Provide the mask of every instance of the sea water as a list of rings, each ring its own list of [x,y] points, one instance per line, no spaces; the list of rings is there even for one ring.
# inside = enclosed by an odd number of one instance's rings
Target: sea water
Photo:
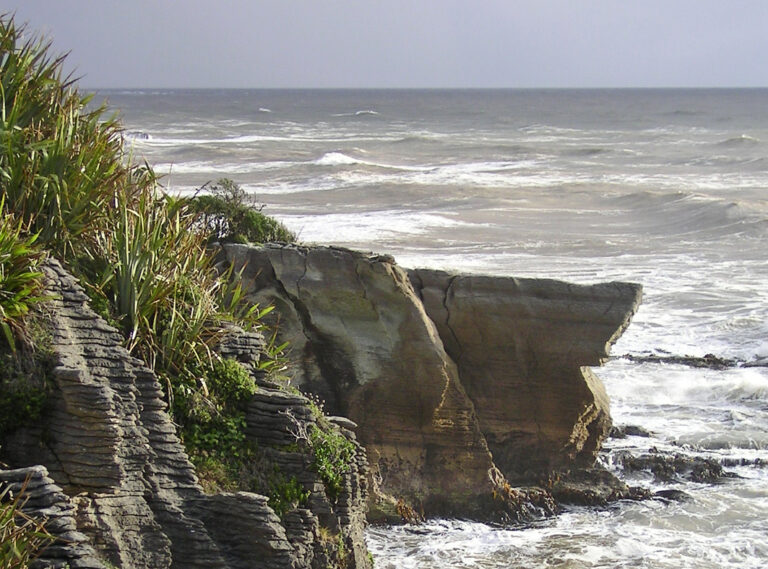
[[[620,280],[642,283],[645,301],[626,333],[613,348],[614,359],[597,371],[611,396],[614,424],[640,426],[652,435],[608,440],[599,460],[633,485],[683,491],[689,499],[621,502],[603,509],[572,507],[556,517],[523,527],[502,528],[458,520],[435,520],[419,526],[371,527],[367,538],[378,567],[461,568],[555,567],[755,568],[768,566],[768,211],[768,90],[254,91],[117,91],[101,93],[121,112],[134,153],[154,164],[169,192],[191,194],[207,182],[226,177],[235,181],[306,242],[326,243],[393,254],[400,264],[500,275],[550,277],[581,283]],[[641,454],[650,451],[719,460],[733,476],[717,484],[658,481],[648,474],[627,475],[617,466],[619,453]],[[718,370],[673,363],[678,356],[703,357],[710,353],[733,364]]]

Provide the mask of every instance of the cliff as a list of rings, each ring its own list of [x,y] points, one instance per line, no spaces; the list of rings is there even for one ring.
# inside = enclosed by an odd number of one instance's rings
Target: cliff
[[[370,255],[338,248],[267,245],[263,247],[226,246],[227,259],[243,270],[246,287],[254,301],[276,304],[281,338],[290,341],[296,386],[324,398],[328,409],[359,423],[358,436],[368,453],[372,486],[380,500],[374,510],[399,499],[428,515],[455,515],[485,519],[521,519],[534,510],[551,513],[555,507],[548,492],[527,487],[560,477],[562,472],[591,465],[610,426],[608,400],[600,380],[589,369],[605,360],[610,345],[622,333],[641,300],[640,286],[620,282],[583,287],[550,280],[460,276],[429,270],[404,271],[391,257]],[[617,482],[606,486],[606,492],[617,496],[628,490]],[[574,492],[573,488],[560,489],[560,496]]]
[[[134,569],[267,567],[271,568],[370,567],[364,541],[367,463],[348,422],[341,428],[325,421],[303,396],[286,394],[259,376],[260,387],[247,413],[248,432],[273,471],[285,478],[296,477],[308,495],[307,506],[292,504],[280,518],[263,495],[246,492],[205,495],[163,403],[161,386],[152,371],[121,348],[122,337],[88,308],[86,295],[60,265],[53,260],[46,267],[53,352],[56,360],[50,379],[49,408],[39,425],[17,429],[3,443],[2,460],[15,470],[0,471],[0,481],[18,490],[25,479],[30,478],[28,512],[48,519],[48,529],[58,540],[46,550],[36,566],[100,569],[110,566]],[[308,432],[322,421],[324,431],[349,440],[354,458],[332,494],[314,469],[306,441],[295,433]],[[219,348],[228,357],[236,357],[255,372],[263,339],[233,330]]]

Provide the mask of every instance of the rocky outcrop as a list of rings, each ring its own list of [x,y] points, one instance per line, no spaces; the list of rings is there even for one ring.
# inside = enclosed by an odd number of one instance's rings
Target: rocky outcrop
[[[461,381],[475,407],[481,429],[497,464],[509,478],[524,479],[556,469],[591,465],[611,425],[608,397],[601,382],[588,367],[601,365],[608,357],[610,345],[623,333],[642,296],[639,285],[617,282],[587,286],[571,284],[554,280],[455,275],[439,271],[421,269],[410,272],[411,280],[431,319],[435,322],[447,352],[457,364]]]
[[[369,567],[362,532],[367,487],[354,478],[364,479],[364,457],[358,459],[361,468],[348,470],[346,484],[350,493],[317,512],[311,507],[288,512],[281,520],[263,496],[247,492],[205,495],[167,413],[160,384],[152,371],[121,348],[121,337],[88,307],[86,295],[60,265],[53,261],[44,268],[51,296],[52,348],[57,362],[51,374],[50,408],[39,427],[18,429],[3,443],[3,461],[15,467],[45,465],[31,469],[35,482],[33,497],[51,501],[65,516],[45,511],[40,513],[75,534],[82,547],[68,557],[57,556],[72,567],[116,567],[136,569],[185,568],[311,568],[341,562],[337,551],[326,553],[319,538],[319,516],[347,541],[347,549],[356,553],[344,559],[347,567]],[[232,333],[222,349],[229,356],[253,362],[263,338]],[[252,435],[260,440],[281,435],[279,416],[270,422],[250,420]],[[325,493],[316,473],[308,472],[303,480],[318,498]],[[292,399],[294,413],[309,413],[307,399]],[[257,405],[271,400],[280,401],[280,394],[262,390]]]
[[[608,355],[608,347],[622,333],[641,298],[639,286],[619,283],[582,287],[554,281],[455,276],[435,271],[403,271],[391,257],[371,255],[332,247],[260,246],[226,246],[227,258],[243,271],[245,286],[254,300],[276,305],[282,339],[290,341],[296,386],[324,398],[330,411],[346,416],[359,424],[358,437],[368,452],[373,487],[395,498],[402,497],[428,515],[451,514],[486,519],[498,513],[500,500],[512,509],[524,502],[509,486],[537,482],[553,469],[591,463],[610,425],[607,398],[601,384],[587,366],[599,365]],[[543,510],[551,509],[547,499],[538,500]]]
[[[456,368],[444,350],[437,331],[414,292],[406,273],[386,257],[369,257],[334,248],[264,247],[231,246],[226,249],[236,264],[246,266],[242,276],[247,290],[252,291],[259,302],[276,304],[283,339],[290,341],[295,385],[322,397],[329,412],[346,416],[359,425],[358,434],[372,464],[372,483],[389,494],[422,500],[428,512],[463,513],[480,503],[479,496],[488,497],[501,476],[494,466],[471,403],[459,381]]]

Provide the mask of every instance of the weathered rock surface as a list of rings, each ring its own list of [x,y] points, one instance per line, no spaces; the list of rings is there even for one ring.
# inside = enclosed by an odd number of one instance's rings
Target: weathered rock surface
[[[200,568],[234,569],[260,567],[294,569],[326,566],[329,556],[314,553],[322,549],[317,538],[318,514],[312,508],[289,513],[282,521],[268,504],[266,497],[250,493],[204,495],[167,412],[156,375],[121,347],[121,337],[87,306],[87,297],[61,266],[53,260],[44,268],[52,297],[52,346],[58,362],[52,373],[53,392],[50,396],[50,411],[39,429],[18,429],[3,445],[3,461],[14,467],[45,466],[32,468],[35,498],[49,502],[59,510],[40,512],[75,538],[73,549],[55,549],[58,566],[102,568],[105,562],[125,569]],[[348,473],[349,497],[318,513],[342,535],[355,555],[346,559],[347,567],[369,567],[362,534],[367,487],[355,478],[364,479],[365,458],[358,458],[359,468]],[[263,337],[234,334],[221,349],[229,356],[256,362]],[[276,415],[271,422],[251,422],[253,437],[266,439],[278,437],[271,430],[282,428]],[[305,482],[319,495],[325,495],[315,473],[308,473]],[[309,413],[306,399],[292,401],[297,412]],[[279,401],[279,394],[261,392],[259,402]],[[0,471],[0,479],[18,475]],[[339,562],[338,555],[330,556],[331,562]]]
[[[673,455],[656,452],[652,452],[643,455],[621,454],[618,458],[619,465],[627,472],[639,472],[643,471],[652,473],[657,482],[676,482],[682,480],[686,480],[699,483],[714,483],[726,478],[735,476],[724,469],[722,464],[714,459],[683,455],[678,453]]]
[[[433,322],[428,318],[404,271],[386,257],[371,257],[340,249],[326,248],[227,246],[227,252],[238,265],[245,265],[244,282],[261,303],[275,303],[285,340],[289,340],[297,387],[321,395],[329,411],[346,416],[359,425],[358,434],[374,467],[372,481],[387,493],[425,500],[424,508],[434,512],[464,514],[479,503],[478,496],[489,496],[500,478],[478,425],[473,406],[460,383],[455,365],[445,352]]]
[[[591,465],[611,425],[608,397],[601,382],[587,366],[598,366],[608,357],[610,345],[623,333],[640,302],[641,290],[638,285],[618,282],[586,286],[551,280],[456,275],[438,271],[419,269],[410,272],[411,279],[430,317],[436,324],[447,352],[457,364],[461,381],[475,406],[481,428],[496,463],[508,477],[525,479],[532,473],[542,473],[559,468]]]
[[[276,305],[282,339],[290,341],[296,386],[325,398],[327,409],[359,423],[358,437],[367,450],[374,488],[394,497],[403,497],[429,515],[450,514],[486,519],[494,516],[499,498],[515,508],[505,475],[516,483],[535,483],[555,467],[591,464],[610,423],[607,398],[601,383],[586,366],[599,365],[608,354],[608,346],[623,332],[640,299],[639,286],[619,283],[582,287],[554,281],[454,276],[435,271],[404,271],[390,258],[330,247],[268,246],[258,247],[227,245],[225,254],[238,267],[243,267],[246,288],[255,300]]]
[[[0,488],[8,488],[15,495],[24,493],[23,512],[37,520],[47,519],[46,529],[55,539],[33,563],[32,568],[58,569],[68,567],[72,569],[103,569],[104,565],[85,535],[78,531],[75,519],[75,508],[69,499],[48,475],[47,469],[40,466],[10,470],[0,470]]]

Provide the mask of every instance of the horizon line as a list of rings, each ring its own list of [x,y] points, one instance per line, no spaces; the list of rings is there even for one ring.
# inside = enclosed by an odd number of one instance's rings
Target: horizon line
[[[79,89],[90,90],[131,91],[144,91],[148,90],[165,91],[177,90],[200,91],[235,90],[292,91],[537,91],[546,91],[569,90],[573,91],[640,90],[761,90],[768,89],[768,85],[760,86],[521,86],[449,87],[434,86],[428,87],[382,87],[378,86],[366,87],[334,86],[335,87],[279,86],[265,87],[261,86],[239,87],[224,86],[214,87],[183,86],[89,86],[78,85]]]

